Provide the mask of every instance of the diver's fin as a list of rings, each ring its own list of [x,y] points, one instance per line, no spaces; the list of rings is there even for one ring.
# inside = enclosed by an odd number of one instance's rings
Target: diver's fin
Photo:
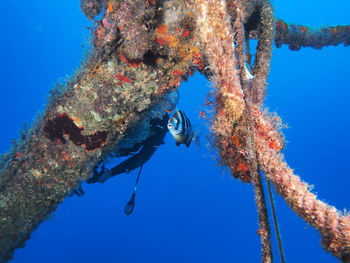
[[[134,209],[135,204],[135,200],[136,192],[134,191],[129,201],[124,208],[124,213],[127,215],[131,215]]]
[[[142,164],[138,173],[138,174],[134,188],[132,195],[129,201],[124,208],[124,213],[127,215],[131,215],[133,211],[135,206],[135,202],[136,192],[137,187],[140,176],[143,166],[143,164]]]

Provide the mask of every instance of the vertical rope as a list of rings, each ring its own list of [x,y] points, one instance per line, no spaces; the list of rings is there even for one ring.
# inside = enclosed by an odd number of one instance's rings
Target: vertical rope
[[[262,262],[267,263],[271,263],[273,258],[272,253],[271,236],[264,192],[261,177],[258,166],[253,133],[253,125],[250,104],[250,98],[247,85],[248,85],[245,72],[244,36],[243,19],[243,9],[240,0],[235,0],[231,2],[236,12],[233,21],[233,26],[235,31],[236,51],[237,61],[240,74],[240,80],[244,95],[246,110],[245,115],[247,119],[246,130],[247,128],[247,140],[248,158],[251,178],[254,188],[256,205],[258,211],[259,225],[260,227],[258,231],[261,240],[262,250]]]
[[[260,17],[259,29],[258,40],[258,44],[256,52],[256,57],[253,69],[254,78],[251,82],[250,87],[251,96],[253,103],[261,106],[265,97],[265,93],[266,83],[270,68],[270,64],[272,53],[272,48],[274,37],[274,18],[273,9],[271,3],[267,0],[261,0],[258,6]]]
[[[201,44],[209,60],[211,70],[214,74],[213,80],[217,89],[216,94],[216,116],[214,122],[214,130],[224,136],[228,136],[233,124],[242,116],[244,109],[243,93],[239,79],[239,75],[236,66],[236,60],[233,40],[234,40],[229,17],[224,0],[213,1],[203,0],[196,0],[198,16],[197,21],[197,29]]]
[[[272,190],[271,182],[268,179],[267,181],[268,189],[270,202],[272,211],[274,224],[276,233],[276,237],[278,242],[278,244],[281,260],[282,263],[285,263],[285,257],[283,248],[282,243],[281,235],[280,233],[279,226],[277,218],[276,210],[275,205],[274,198]]]

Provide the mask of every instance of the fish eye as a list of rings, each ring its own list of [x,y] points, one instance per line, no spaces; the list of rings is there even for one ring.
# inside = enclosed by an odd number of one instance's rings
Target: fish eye
[[[176,118],[171,118],[168,123],[175,126],[177,125],[178,121]]]

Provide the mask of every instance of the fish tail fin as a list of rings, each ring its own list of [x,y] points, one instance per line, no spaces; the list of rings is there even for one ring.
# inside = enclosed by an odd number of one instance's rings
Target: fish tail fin
[[[200,141],[201,131],[199,128],[198,130],[194,131],[194,134],[193,139],[194,143],[199,150],[201,149],[201,145]]]

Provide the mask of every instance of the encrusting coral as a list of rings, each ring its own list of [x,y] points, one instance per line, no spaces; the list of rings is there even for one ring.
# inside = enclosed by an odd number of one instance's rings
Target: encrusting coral
[[[164,101],[164,96],[177,90],[181,82],[197,70],[206,75],[215,85],[212,99],[204,103],[212,108],[211,130],[213,134],[212,141],[217,150],[223,164],[229,168],[233,177],[253,183],[256,193],[260,227],[258,232],[262,240],[263,262],[271,262],[272,258],[269,228],[261,183],[260,171],[273,183],[277,191],[297,214],[321,232],[323,248],[345,262],[350,260],[350,216],[342,213],[317,199],[310,191],[309,186],[300,180],[287,165],[281,152],[284,143],[280,129],[282,125],[278,116],[267,112],[262,108],[274,39],[277,46],[288,44],[293,51],[306,46],[318,48],[327,45],[350,44],[350,26],[331,27],[318,31],[302,26],[289,25],[281,20],[275,21],[272,5],[268,0],[167,0],[81,0],[81,9],[90,20],[94,21],[91,41],[92,47],[89,55],[80,68],[67,82],[63,90],[54,90],[45,111],[8,153],[3,154],[0,164],[0,263],[11,259],[14,249],[24,246],[25,242],[42,221],[84,180],[91,178],[94,167],[118,146],[138,124],[144,125],[153,118],[152,110]],[[255,63],[251,65],[249,38],[258,38]],[[95,17],[103,11],[101,19]]]

